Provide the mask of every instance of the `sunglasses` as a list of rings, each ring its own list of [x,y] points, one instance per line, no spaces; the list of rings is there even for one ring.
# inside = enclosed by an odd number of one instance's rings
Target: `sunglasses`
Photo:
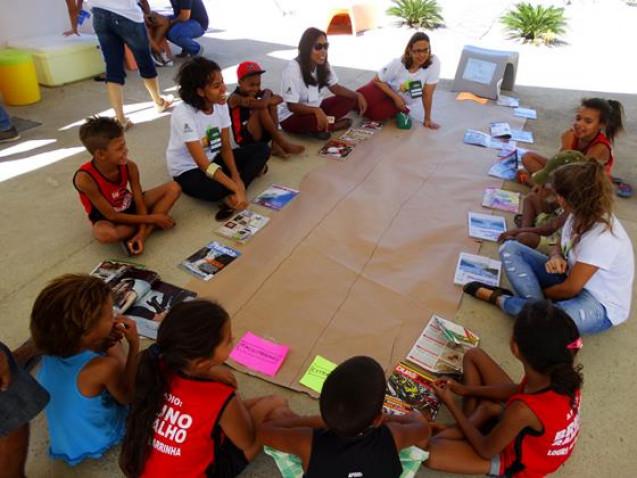
[[[326,50],[327,51],[329,47],[329,42],[322,43],[318,42],[313,45],[313,49],[316,51]]]

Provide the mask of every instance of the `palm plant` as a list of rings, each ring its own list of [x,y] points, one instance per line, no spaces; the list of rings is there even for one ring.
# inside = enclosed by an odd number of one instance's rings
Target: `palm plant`
[[[513,9],[509,11],[501,17],[501,22],[513,37],[518,37],[527,42],[531,42],[535,43],[539,41],[546,43],[551,43],[555,41],[558,35],[564,33],[567,21],[564,15],[564,9],[552,6],[545,7],[540,5],[535,6],[527,2],[516,4]]]
[[[394,16],[401,18],[401,23],[413,28],[416,27],[430,29],[443,25],[444,21],[440,7],[436,0],[392,0],[393,6],[387,10],[387,15]]]

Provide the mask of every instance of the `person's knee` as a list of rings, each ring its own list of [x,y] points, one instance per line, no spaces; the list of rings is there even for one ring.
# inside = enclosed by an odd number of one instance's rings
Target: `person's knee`
[[[182,188],[176,181],[172,181],[168,183],[166,193],[169,197],[175,200],[177,200],[180,196],[182,192]]]
[[[506,241],[501,245],[499,249],[499,253],[501,257],[507,257],[511,255],[516,253],[519,248],[520,244],[515,240],[511,239]]]
[[[107,227],[95,226],[93,229],[93,233],[96,240],[101,243],[107,244],[117,242],[121,240],[117,232],[114,227]]]
[[[536,249],[540,242],[540,236],[535,233],[524,232],[517,235],[515,240],[520,243],[533,249]]]

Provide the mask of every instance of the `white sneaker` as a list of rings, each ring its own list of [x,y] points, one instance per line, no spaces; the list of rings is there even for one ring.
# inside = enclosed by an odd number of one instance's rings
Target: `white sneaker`
[[[166,53],[167,52],[162,51],[160,54],[161,58],[164,63],[165,66],[174,66],[174,63]]]
[[[166,66],[166,63],[163,58],[161,54],[162,53],[152,52],[151,50],[151,57],[154,63],[157,67],[161,67]]]
[[[193,56],[197,56],[204,57],[204,48],[202,44],[199,44],[200,48],[197,54]]]

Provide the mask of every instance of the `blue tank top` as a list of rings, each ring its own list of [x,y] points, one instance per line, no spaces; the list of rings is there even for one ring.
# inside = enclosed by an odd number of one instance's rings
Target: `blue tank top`
[[[76,465],[86,458],[99,458],[108,450],[122,440],[124,434],[126,417],[128,408],[118,403],[106,390],[94,397],[86,397],[78,390],[77,381],[79,373],[90,360],[102,355],[92,351],[85,351],[70,357],[44,356],[37,378],[50,395],[50,401],[45,410],[48,424],[50,443],[49,453],[51,457],[61,459],[72,465]]]

